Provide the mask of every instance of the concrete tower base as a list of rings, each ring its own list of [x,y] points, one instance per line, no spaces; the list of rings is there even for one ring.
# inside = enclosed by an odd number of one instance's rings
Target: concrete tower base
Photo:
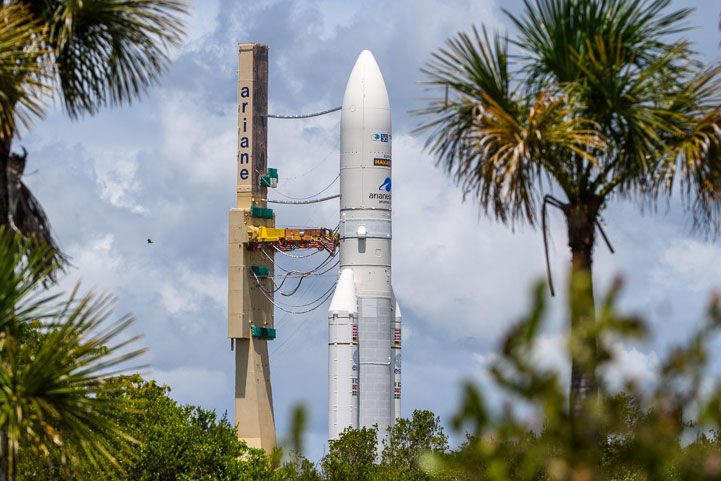
[[[235,421],[239,435],[250,447],[261,448],[269,452],[276,446],[276,440],[274,422],[274,416],[267,341],[251,337],[247,339],[235,339]]]

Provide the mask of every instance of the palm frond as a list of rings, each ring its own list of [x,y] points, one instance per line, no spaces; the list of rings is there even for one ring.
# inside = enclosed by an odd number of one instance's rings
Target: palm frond
[[[611,37],[595,39],[594,46],[583,59],[576,55],[577,67],[584,76],[569,86],[574,91],[583,115],[594,120],[600,127],[609,145],[607,152],[595,171],[596,177],[591,183],[593,189],[600,188],[599,193],[604,196],[615,189],[623,194],[640,193],[648,194],[653,198],[658,191],[655,179],[657,163],[664,158],[667,140],[678,136],[682,131],[678,125],[684,115],[677,108],[683,86],[688,80],[690,69],[696,68],[684,59],[689,53],[686,43],[682,42],[660,53],[655,60],[642,69],[624,62],[621,44]]]
[[[0,5],[0,138],[11,138],[19,127],[27,128],[34,117],[42,117],[44,113],[44,97],[48,95],[52,71],[47,60],[47,50],[43,47],[46,36],[46,30],[40,22],[34,19],[30,10],[21,4]]]
[[[591,162],[595,161],[594,150],[604,150],[605,144],[594,123],[571,114],[568,97],[562,91],[551,89],[526,96],[512,95],[508,65],[507,42],[497,34],[491,42],[486,30],[481,34],[474,29],[473,38],[463,33],[447,42],[447,47],[436,52],[422,72],[428,77],[426,84],[448,88],[454,95],[449,99],[434,99],[427,108],[413,113],[432,118],[416,131],[428,131],[427,148],[462,187],[465,195],[471,194],[478,198],[483,209],[504,223],[522,219],[531,224],[535,223],[540,180],[549,176],[571,195],[571,173],[566,159],[573,154]]]
[[[519,31],[520,35],[514,42],[521,50],[525,72],[531,84],[542,85],[550,81],[559,83],[572,82],[579,78],[580,73],[573,57],[574,53],[585,57],[589,47],[588,39],[603,38],[617,38],[623,49],[624,63],[633,64],[641,68],[654,60],[657,54],[673,44],[672,36],[688,29],[686,22],[693,9],[668,10],[672,0],[524,0],[524,17],[519,17],[505,10],[507,16]]]
[[[509,70],[508,40],[497,34],[491,36],[483,26],[480,31],[474,25],[471,36],[463,32],[446,40],[446,46],[431,54],[431,59],[421,71],[428,78],[422,83],[432,86],[448,87],[461,94],[473,97],[482,92],[499,101],[505,110],[512,108],[512,104],[505,101],[510,100],[511,78]]]
[[[677,172],[680,174],[680,184],[686,205],[693,215],[694,229],[708,235],[714,235],[721,231],[721,63],[699,72],[684,84],[673,106],[678,113],[677,117],[678,133],[666,141],[667,149],[662,160],[658,163],[657,176],[659,185],[663,187],[667,193],[671,194]]]
[[[68,261],[67,257],[55,240],[49,220],[42,206],[24,182],[20,180],[20,188],[14,220],[18,229],[28,240],[34,251],[39,251],[44,256],[46,264],[53,269],[48,274],[48,279],[53,280],[59,272],[63,271]]]
[[[179,45],[184,33],[183,15],[187,13],[186,1],[178,0],[115,0],[69,1],[53,0],[33,3],[36,14],[50,26],[49,41],[57,61],[59,82],[64,106],[72,118],[84,114],[93,114],[103,107],[129,104],[157,81],[168,65],[170,49]]]
[[[536,202],[540,195],[538,183],[544,174],[549,176],[563,188],[570,197],[575,195],[570,180],[569,167],[565,159],[573,153],[591,163],[595,163],[594,149],[602,152],[606,145],[593,122],[571,117],[565,96],[542,92],[522,115],[516,118],[504,111],[489,97],[484,98],[484,104],[480,104],[475,127],[468,134],[474,149],[475,161],[467,161],[456,169],[456,176],[463,179],[464,192],[474,192],[485,206],[493,201],[495,215],[501,220],[507,220],[497,212],[510,212],[510,219],[523,215],[530,224],[535,224]]]
[[[101,469],[116,469],[129,454],[129,447],[134,441],[114,420],[113,412],[124,408],[117,396],[108,395],[113,388],[106,382],[107,378],[127,369],[127,362],[138,357],[144,350],[133,347],[137,337],[126,337],[126,330],[133,321],[128,315],[113,321],[113,300],[108,296],[92,294],[80,295],[77,287],[63,302],[58,303],[58,297],[32,298],[39,287],[34,272],[45,264],[32,253],[29,244],[16,236],[0,235],[0,323],[3,329],[0,333],[0,427],[4,432],[7,444],[3,452],[16,454],[22,449],[27,449],[40,456],[47,455],[53,446],[62,446],[64,462],[71,464],[82,458]],[[34,325],[40,340],[31,347],[23,343],[21,327]],[[16,456],[11,455],[8,460],[12,465]],[[44,322],[36,324],[39,317]]]
[[[708,235],[717,235],[721,230],[721,109],[720,107],[700,120],[687,141],[678,149],[682,159],[683,185],[687,204],[693,214],[694,229]]]
[[[46,317],[48,306],[56,299],[57,295],[48,294],[40,288],[42,282],[54,269],[47,261],[49,247],[45,247],[33,245],[24,239],[20,234],[13,233],[0,226],[0,332],[4,331],[15,323],[15,319],[42,319]]]
[[[48,266],[52,269],[47,274],[46,280],[52,282],[58,272],[63,270],[65,265],[68,260],[55,241],[48,218],[39,202],[28,188],[23,179],[27,158],[27,152],[23,150],[22,154],[12,153],[8,156],[6,168],[7,188],[7,203],[8,213],[7,224],[10,229],[26,238],[34,251],[42,252]]]

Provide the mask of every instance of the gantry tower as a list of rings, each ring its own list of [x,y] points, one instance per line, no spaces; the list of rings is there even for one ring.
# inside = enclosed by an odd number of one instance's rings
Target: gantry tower
[[[228,335],[235,353],[235,422],[239,437],[252,447],[272,450],[276,440],[268,348],[268,341],[275,337],[272,300],[249,281],[249,273],[267,274],[272,268],[272,257],[263,256],[259,251],[248,249],[249,226],[275,227],[274,213],[266,206],[267,182],[261,181],[268,178],[267,159],[268,47],[264,45],[243,43],[239,45],[238,92],[238,149],[236,167],[236,205],[229,213],[228,248]]]
[[[300,306],[278,305],[274,298],[276,291],[288,297],[297,291],[304,276],[317,275],[320,269],[334,269],[338,264],[328,266],[336,254],[339,240],[338,231],[317,227],[276,228],[274,211],[267,206],[267,190],[277,186],[278,171],[267,166],[268,46],[243,42],[239,45],[238,92],[238,141],[236,171],[236,206],[229,211],[228,250],[228,336],[235,354],[235,422],[238,436],[250,446],[270,451],[274,448],[276,439],[268,347],[268,341],[275,339],[274,306],[296,315],[319,308],[333,294],[333,287],[315,301]],[[287,271],[279,276],[283,280],[277,285],[275,281],[275,252],[283,253],[297,249],[311,249],[326,251],[329,257],[310,271]],[[285,280],[292,277],[298,278],[298,284],[291,294],[280,290]],[[333,199],[337,195],[299,203],[312,203]],[[288,309],[302,306],[302,311]],[[274,201],[280,203],[298,203]]]

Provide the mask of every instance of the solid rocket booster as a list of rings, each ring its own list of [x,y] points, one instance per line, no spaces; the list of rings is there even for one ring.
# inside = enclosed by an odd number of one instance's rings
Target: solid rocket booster
[[[371,52],[365,49],[358,58],[348,80],[342,104],[340,150],[340,275],[329,311],[329,440],[337,439],[342,431],[348,427],[356,428],[377,425],[381,434],[400,416],[401,380],[401,314],[391,286],[391,163],[391,116],[389,100],[383,77]]]

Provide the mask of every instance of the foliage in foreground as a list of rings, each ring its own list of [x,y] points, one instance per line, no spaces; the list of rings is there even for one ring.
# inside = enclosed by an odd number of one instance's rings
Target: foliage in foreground
[[[428,458],[426,466],[465,480],[523,481],[527,480],[572,481],[615,480],[621,481],[664,480],[721,480],[721,386],[717,384],[709,391],[701,387],[708,374],[709,340],[721,328],[721,298],[714,298],[700,327],[687,343],[671,350],[661,363],[653,386],[641,388],[629,380],[625,384],[623,393],[613,395],[601,377],[599,395],[587,399],[586,435],[594,435],[595,443],[579,443],[569,421],[567,392],[559,381],[560,375],[556,370],[540,368],[534,356],[534,343],[543,327],[545,318],[545,299],[542,286],[538,285],[530,312],[504,339],[499,358],[490,369],[497,384],[512,394],[517,406],[524,405],[528,411],[525,416],[518,415],[510,406],[499,416],[493,416],[484,403],[482,393],[470,385],[466,386],[462,407],[454,421],[457,427],[466,427],[470,434],[464,446],[449,455]],[[617,282],[601,303],[597,322],[592,332],[581,334],[593,339],[599,348],[597,362],[601,370],[607,369],[614,356],[613,344],[620,340],[641,339],[647,336],[648,326],[639,317],[618,315],[615,306],[621,287]],[[571,337],[568,342],[568,352],[578,348],[578,340]],[[536,425],[527,422],[529,411]]]
[[[35,248],[27,241],[0,228],[0,479],[12,479],[16,476],[18,456],[43,456],[62,446],[62,456],[57,459],[60,464],[73,464],[79,460],[102,469],[115,467],[129,453],[134,440],[112,416],[124,406],[108,395],[114,390],[106,381],[107,377],[144,351],[133,346],[134,337],[122,336],[133,320],[127,316],[112,320],[112,298],[92,294],[80,295],[77,288],[67,296],[49,294],[41,284],[54,267],[47,264],[47,248]]]
[[[89,480],[93,479],[118,480],[196,480],[201,479],[230,480],[245,479],[245,464],[237,460],[243,455],[258,461],[260,467],[264,462],[264,453],[248,449],[237,439],[233,427],[225,417],[218,418],[214,412],[193,406],[180,405],[168,396],[170,389],[153,381],[146,381],[137,375],[115,377],[109,381],[111,392],[109,397],[125,408],[114,414],[115,421],[124,426],[127,431],[137,442],[132,456],[125,459],[122,466],[123,472],[100,472],[87,462],[66,470],[58,461],[63,451],[57,448],[47,457],[26,456],[21,461],[21,480]]]
[[[87,462],[65,467],[58,461],[63,451],[58,447],[43,457],[29,455],[20,457],[20,480],[29,481],[91,480],[102,479],[112,481],[151,480],[216,480],[220,481],[243,480],[335,480],[378,479],[419,480],[431,479],[420,467],[420,456],[426,452],[444,453],[448,447],[439,419],[427,411],[414,411],[412,419],[401,419],[385,442],[380,464],[376,464],[377,429],[347,430],[338,441],[331,444],[329,452],[317,466],[292,450],[285,462],[281,462],[282,451],[268,455],[262,450],[250,448],[236,438],[236,431],[225,416],[218,418],[214,412],[190,405],[180,405],[169,397],[170,388],[134,375],[116,377],[109,381],[112,392],[110,396],[124,406],[114,417],[137,442],[133,455],[123,462],[123,472],[100,471]]]
[[[427,453],[442,454],[448,452],[448,440],[438,417],[426,410],[415,410],[409,419],[398,419],[395,425],[390,428],[382,440],[382,448],[378,450],[378,428],[346,429],[337,440],[330,442],[329,452],[320,462],[321,469],[320,478],[336,481],[372,479],[423,480],[434,479],[421,468],[421,457]]]
[[[466,442],[456,449],[448,451],[443,433],[418,420],[426,415],[414,415],[415,429],[405,430],[406,421],[399,422],[384,444],[385,448],[378,463],[374,447],[376,433],[373,429],[348,430],[339,441],[331,443],[330,452],[321,462],[321,480],[377,480],[381,479],[519,481],[682,481],[721,480],[721,385],[709,386],[709,343],[721,326],[721,296],[713,299],[697,332],[684,344],[672,349],[660,363],[653,386],[640,386],[627,379],[621,392],[612,392],[602,376],[599,380],[599,394],[587,400],[585,430],[572,429],[568,410],[569,394],[562,384],[562,374],[556,370],[539,365],[535,349],[546,318],[546,301],[543,284],[535,289],[530,311],[504,338],[497,359],[489,369],[497,386],[509,394],[509,402],[499,413],[488,408],[482,392],[470,384],[465,386],[461,406],[453,421],[455,428],[467,434]],[[648,325],[637,316],[620,315],[615,306],[622,286],[618,281],[599,304],[598,321],[591,332],[579,334],[585,339],[591,338],[597,345],[597,363],[601,372],[607,371],[614,359],[615,346],[622,341],[641,341],[649,336]],[[567,341],[567,354],[584,346],[572,334]],[[425,439],[420,450],[407,449],[407,441]],[[578,435],[589,437],[593,442],[577,442]],[[398,470],[397,460],[408,470]],[[418,428],[426,435],[417,436]]]

